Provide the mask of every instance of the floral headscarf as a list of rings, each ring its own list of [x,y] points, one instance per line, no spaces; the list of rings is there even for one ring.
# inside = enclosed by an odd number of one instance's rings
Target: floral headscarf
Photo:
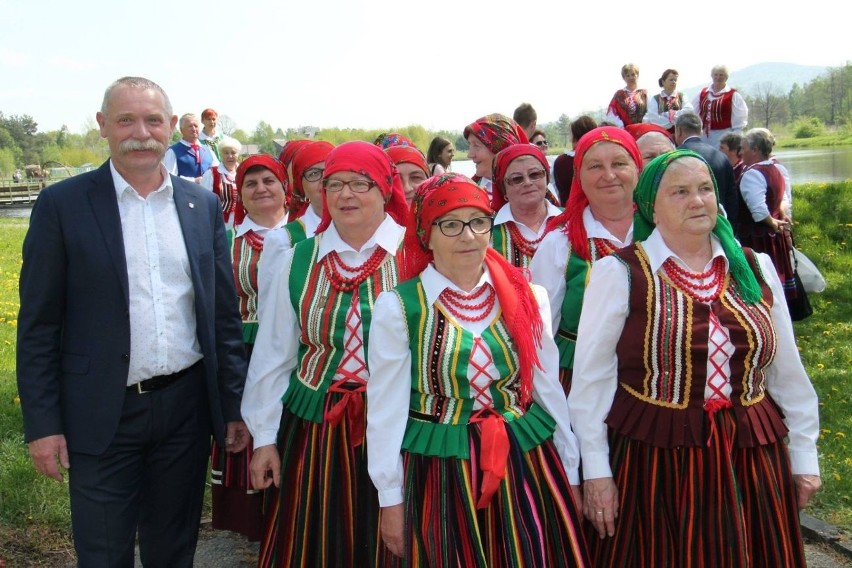
[[[484,144],[492,153],[496,154],[510,145],[529,142],[526,135],[521,127],[513,119],[498,113],[482,117],[465,127],[463,134],[465,140],[472,134]]]
[[[393,147],[399,146],[416,148],[415,144],[408,138],[398,133],[382,133],[375,139],[374,144],[384,150]]]
[[[420,168],[429,176],[429,169],[424,155],[414,146],[392,146],[384,150],[395,164],[406,163],[410,163]]]

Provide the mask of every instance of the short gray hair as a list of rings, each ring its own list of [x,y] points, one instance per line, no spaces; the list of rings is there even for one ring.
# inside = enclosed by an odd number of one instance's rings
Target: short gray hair
[[[197,122],[201,123],[199,119],[197,115],[193,113],[186,113],[180,117],[179,122],[179,128],[182,128],[186,119],[194,118]]]
[[[702,133],[702,122],[700,117],[696,113],[688,112],[679,115],[675,120],[675,127],[685,133],[698,134]]]
[[[768,157],[771,153],[775,144],[775,137],[768,129],[762,128],[754,128],[745,133],[744,140],[750,149],[755,150]]]
[[[729,77],[729,70],[727,66],[726,65],[718,64],[720,65],[715,65],[711,70],[711,75],[717,73],[715,72],[720,72],[724,73],[726,77]]]
[[[106,113],[109,100],[113,92],[117,87],[122,86],[143,90],[154,90],[160,93],[163,97],[166,113],[169,118],[173,115],[172,105],[168,96],[160,86],[151,80],[142,77],[126,76],[115,81],[106,88],[103,99],[101,109],[101,113]]]

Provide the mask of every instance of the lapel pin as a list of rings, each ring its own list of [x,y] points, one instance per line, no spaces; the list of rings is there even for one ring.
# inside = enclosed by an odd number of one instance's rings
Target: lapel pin
[[[189,202],[188,204],[189,208],[194,208],[194,206],[195,206],[193,202]]]

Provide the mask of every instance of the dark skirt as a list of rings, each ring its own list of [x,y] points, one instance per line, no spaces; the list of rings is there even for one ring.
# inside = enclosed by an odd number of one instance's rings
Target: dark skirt
[[[550,439],[524,454],[511,430],[507,428],[510,446],[506,475],[486,508],[477,509],[482,475],[478,463],[480,444],[480,425],[469,426],[471,459],[443,458],[403,453],[405,483],[406,565],[412,567],[561,567],[590,566],[589,557],[580,522],[582,517],[574,503],[567,477],[557,451]]]
[[[232,531],[246,536],[250,542],[260,541],[263,532],[264,498],[263,492],[255,490],[251,485],[251,478],[249,469],[253,448],[251,444],[244,451],[234,454],[226,453],[214,440],[212,449],[211,460],[212,525],[214,529]],[[253,345],[245,344],[246,352],[250,358]]]
[[[784,289],[786,300],[796,299],[796,293],[794,277],[794,268],[791,260],[792,242],[789,235],[784,233],[772,233],[767,229],[760,227],[752,227],[751,231],[745,232],[739,236],[742,247],[751,247],[754,251],[767,254],[771,259]]]
[[[615,483],[619,490],[619,514],[614,537],[600,539],[587,522],[591,554],[596,566],[640,567],[659,566],[682,567],[806,567],[798,519],[797,497],[786,447],[783,441],[750,448],[733,447],[737,427],[733,410],[720,410],[713,417],[708,444],[700,447],[657,448],[612,432],[610,436],[610,454]]]
[[[298,417],[284,408],[278,438],[278,450],[282,460],[279,497],[267,515],[265,531],[260,550],[258,567],[338,567],[343,568],[370,567],[375,565],[378,534],[378,495],[368,476],[365,443],[353,448],[349,420],[342,420],[334,427],[326,420],[316,423]],[[334,404],[345,395],[330,392],[326,397],[327,407]]]

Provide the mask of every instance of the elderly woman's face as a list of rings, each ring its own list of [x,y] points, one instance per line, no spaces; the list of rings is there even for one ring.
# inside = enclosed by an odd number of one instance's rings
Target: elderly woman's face
[[[677,239],[688,235],[693,236],[709,235],[716,223],[718,208],[713,182],[708,166],[698,158],[686,157],[674,161],[666,170],[661,179],[654,205],[654,222],[665,239]]]
[[[711,76],[714,86],[719,88],[725,85],[728,79],[728,75],[723,71],[716,71],[711,74]]]
[[[530,208],[542,205],[546,195],[547,187],[546,171],[539,161],[532,156],[522,156],[512,160],[507,168],[503,181],[506,199],[513,208]]]
[[[433,253],[435,266],[438,271],[447,276],[453,275],[460,270],[480,270],[490,242],[490,232],[480,234],[474,233],[469,226],[464,227],[461,233],[456,236],[449,237],[443,234],[441,227],[436,225],[432,227],[429,243],[429,248]],[[451,221],[466,222],[491,217],[480,209],[471,207],[462,207],[451,211],[436,220],[436,222]]]
[[[581,187],[587,198],[594,214],[609,206],[617,206],[622,208],[626,205],[632,204],[632,196],[638,180],[638,168],[628,152],[621,145],[610,142],[597,142],[584,155],[579,172]]]
[[[222,163],[227,170],[232,172],[236,169],[238,160],[238,150],[234,148],[228,147],[223,147],[220,151]]]
[[[340,191],[326,191],[326,201],[330,215],[336,227],[344,238],[351,231],[358,231],[366,229],[376,230],[385,218],[384,201],[381,191],[375,184],[371,185],[368,191],[361,193],[353,191],[350,185],[346,184]],[[327,181],[333,180],[347,182],[358,180],[370,182],[369,178],[351,171],[341,171],[328,175]]]
[[[285,194],[283,185],[273,172],[265,168],[246,174],[243,179],[241,194],[242,202],[250,218],[271,211],[283,211],[285,200]]]
[[[469,148],[468,157],[474,164],[476,168],[475,174],[486,179],[490,179],[492,175],[492,167],[495,154],[482,143],[474,134],[468,135]]]

